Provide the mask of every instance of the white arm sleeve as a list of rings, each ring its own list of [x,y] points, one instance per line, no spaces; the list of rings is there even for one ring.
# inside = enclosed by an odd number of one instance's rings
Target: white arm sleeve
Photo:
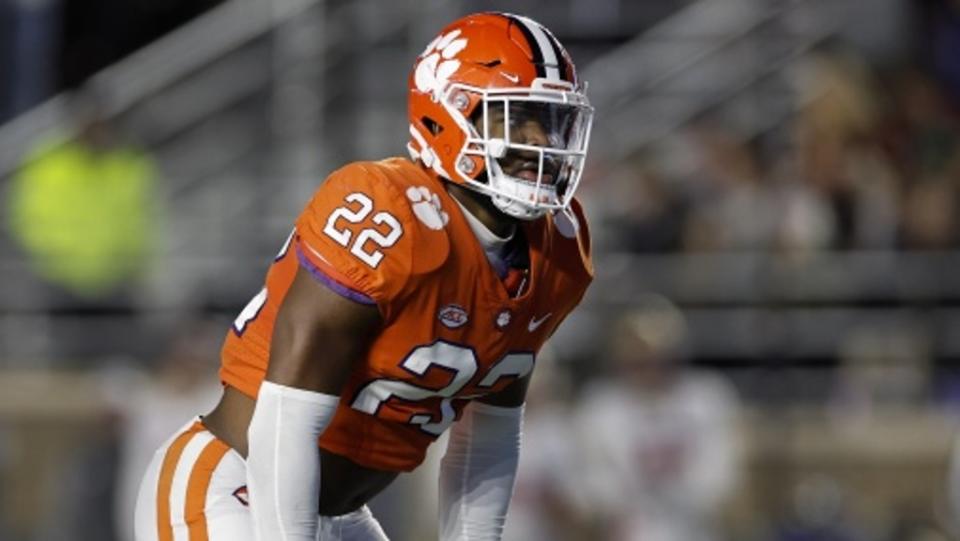
[[[320,480],[320,459],[318,439],[334,415],[340,397],[280,385],[265,380],[261,386],[248,431],[247,480],[249,501],[256,539],[262,541],[315,541],[318,527]]]
[[[495,541],[501,538],[512,493],[520,449],[523,407],[505,408],[475,402],[467,406],[462,419],[452,427],[446,452],[441,463],[439,495],[439,525],[441,541]]]

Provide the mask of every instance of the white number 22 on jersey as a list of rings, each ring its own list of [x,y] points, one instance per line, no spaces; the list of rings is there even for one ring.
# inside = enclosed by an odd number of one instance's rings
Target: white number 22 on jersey
[[[394,398],[409,402],[415,402],[434,397],[441,398],[439,411],[412,415],[407,422],[418,426],[421,430],[435,436],[442,434],[454,421],[455,413],[452,402],[456,398],[473,398],[477,396],[457,396],[460,392],[476,374],[479,368],[477,357],[473,349],[439,340],[431,344],[416,347],[401,363],[401,367],[414,376],[424,376],[430,368],[437,368],[452,374],[451,380],[445,387],[438,389],[425,388],[406,381],[384,378],[371,381],[359,391],[351,404],[352,408],[376,416],[383,404]],[[491,388],[503,378],[522,378],[532,371],[534,364],[534,354],[527,352],[508,353],[489,369],[476,386],[481,390]]]
[[[373,215],[372,222],[376,225],[386,225],[390,230],[385,234],[378,230],[371,227],[362,229],[351,245],[352,231],[346,227],[339,229],[337,222],[342,219],[353,224],[362,223],[373,210],[373,202],[366,194],[356,192],[348,195],[344,198],[348,205],[338,207],[330,214],[323,231],[327,235],[340,245],[345,247],[350,246],[350,252],[372,268],[376,268],[384,257],[380,249],[392,247],[402,237],[403,229],[398,219],[383,210]],[[368,241],[373,243],[378,247],[368,251],[364,248]]]

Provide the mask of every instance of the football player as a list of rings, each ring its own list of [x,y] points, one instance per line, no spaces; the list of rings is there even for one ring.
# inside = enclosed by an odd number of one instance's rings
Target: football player
[[[403,472],[417,468],[434,439],[451,429],[440,473],[440,539],[499,539],[509,505],[518,457],[525,390],[539,349],[581,299],[592,277],[588,227],[574,194],[583,170],[593,113],[568,53],[547,29],[529,18],[503,13],[482,13],[464,17],[447,26],[417,59],[408,81],[410,157],[349,164],[329,176],[306,206],[268,272],[265,286],[235,320],[222,349],[223,398],[210,414],[190,422],[161,447],[145,476],[137,504],[137,540],[299,540],[378,540],[387,538],[365,504]]]

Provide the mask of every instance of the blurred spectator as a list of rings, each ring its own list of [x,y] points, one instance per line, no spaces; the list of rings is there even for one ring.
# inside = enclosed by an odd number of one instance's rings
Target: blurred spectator
[[[960,243],[955,215],[960,189],[960,120],[955,107],[935,80],[914,66],[890,69],[879,75],[855,52],[832,42],[801,59],[796,79],[797,114],[779,127],[787,137],[777,146],[763,134],[747,138],[726,126],[705,120],[696,121],[662,141],[656,151],[643,151],[613,168],[607,183],[609,192],[597,209],[602,218],[598,246],[641,252],[702,251],[777,251],[796,258],[828,250],[952,249]],[[661,148],[680,147],[681,165]]]
[[[904,196],[900,234],[902,245],[906,248],[928,250],[944,250],[956,245],[957,237],[957,224],[955,216],[957,208],[957,196],[956,189],[948,180],[929,180],[913,184],[907,188]]]
[[[932,79],[915,69],[898,70],[892,77],[893,113],[889,115],[884,135],[888,146],[908,182],[902,191],[902,206],[899,219],[899,239],[901,247],[907,249],[948,249],[957,245],[958,240],[954,215],[957,203],[957,191],[960,178],[960,128],[954,111],[943,91]]]
[[[692,201],[692,208],[684,235],[684,245],[689,250],[764,250],[772,246],[776,229],[777,207],[753,148],[728,131],[704,123],[692,128],[688,133],[698,151],[699,167],[690,183],[698,185]]]
[[[830,247],[844,249],[879,249],[892,247],[896,238],[897,198],[900,182],[897,172],[879,145],[878,130],[881,119],[875,81],[869,69],[854,55],[847,52],[832,51],[817,54],[806,60],[799,79],[801,107],[795,126],[801,179],[827,201],[834,215],[834,233]]]
[[[598,228],[596,236],[597,247],[625,250],[637,253],[674,251],[680,248],[686,210],[684,202],[664,176],[648,158],[638,157],[613,170],[604,180],[604,197],[596,199],[597,212],[603,219],[602,228]]]
[[[27,254],[34,269],[47,281],[78,300],[92,302],[123,294],[124,289],[132,286],[145,268],[154,245],[157,215],[155,187],[156,167],[150,156],[132,144],[123,140],[106,118],[98,96],[87,89],[71,100],[76,137],[68,140],[44,140],[39,142],[24,160],[12,183],[8,206],[11,232]]]
[[[726,499],[730,496],[739,478],[738,399],[731,385],[716,375],[695,372],[683,365],[687,338],[686,324],[679,310],[663,298],[651,296],[621,318],[611,337],[614,374],[588,388],[578,419],[586,454],[582,467],[587,469],[586,481],[581,490],[593,516],[608,529],[601,538],[617,541],[706,541],[719,539],[717,519]]]
[[[889,127],[886,134],[895,159],[899,162],[908,181],[915,181],[945,174],[956,165],[960,133],[955,104],[951,104],[943,89],[937,82],[915,67],[895,71],[890,82],[892,104]]]
[[[853,53],[839,50],[824,50],[806,57],[800,67],[797,79],[798,104],[801,108],[795,123],[797,143],[802,155],[807,177],[816,184],[829,183],[837,171],[843,148],[847,142],[871,133],[877,125],[878,107],[871,70]]]
[[[780,215],[774,247],[785,257],[792,259],[804,259],[812,254],[829,248],[836,235],[836,219],[829,201],[822,193],[802,181],[797,156],[786,152],[776,163],[771,174],[772,181],[777,184],[777,199]]]

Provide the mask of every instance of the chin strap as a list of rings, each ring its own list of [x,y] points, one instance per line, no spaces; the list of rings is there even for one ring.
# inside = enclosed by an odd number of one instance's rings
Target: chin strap
[[[530,183],[518,178],[511,177],[503,171],[496,159],[487,159],[488,169],[489,194],[495,206],[502,212],[512,217],[523,220],[535,220],[545,215],[548,209],[541,207],[535,207],[523,201],[527,200],[533,201],[537,191],[536,183]],[[556,200],[556,194],[552,187],[547,185],[541,185],[539,189],[541,198],[544,195],[552,196]]]
[[[491,197],[494,204],[500,211],[514,218],[527,221],[535,220],[545,215],[548,210],[540,208],[533,208],[518,201],[499,195],[492,195]]]

